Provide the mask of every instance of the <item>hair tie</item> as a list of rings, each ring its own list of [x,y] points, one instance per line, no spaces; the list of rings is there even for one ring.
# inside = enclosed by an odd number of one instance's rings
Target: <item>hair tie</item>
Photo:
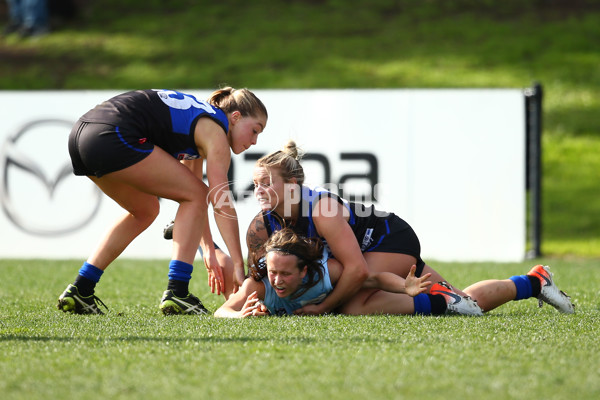
[[[300,260],[305,261],[305,258],[301,255],[293,251],[287,249],[276,247],[277,248],[272,248],[267,251],[267,253],[274,252],[278,252],[283,253],[286,255],[293,255],[300,259]]]

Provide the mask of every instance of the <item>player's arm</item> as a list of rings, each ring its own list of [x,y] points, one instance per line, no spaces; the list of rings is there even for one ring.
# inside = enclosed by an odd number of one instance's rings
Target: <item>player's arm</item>
[[[242,284],[244,277],[244,263],[241,248],[237,218],[233,197],[229,189],[229,183],[227,174],[230,166],[231,156],[230,148],[222,128],[215,122],[208,118],[201,118],[196,125],[195,140],[200,152],[206,160],[206,173],[209,185],[209,200],[213,207],[215,220],[221,235],[226,245],[234,266],[234,282],[237,286]]]
[[[363,284],[362,288],[374,288],[390,292],[407,294],[413,297],[421,293],[425,293],[432,282],[426,280],[431,276],[430,272],[420,277],[415,277],[416,265],[413,264],[406,279],[390,272],[371,272]]]
[[[264,306],[260,301],[264,299],[265,293],[265,288],[263,282],[250,279],[246,279],[238,291],[230,296],[228,300],[218,309],[215,312],[213,316],[223,318],[242,318],[250,316],[257,316],[268,315],[268,312]]]
[[[320,199],[313,211],[313,220],[319,235],[325,239],[335,259],[341,263],[343,270],[333,290],[321,304],[304,307],[297,312],[307,314],[321,314],[333,311],[352,297],[362,286],[369,274],[369,269],[354,235],[344,216],[347,209],[335,199],[327,197]]]
[[[262,251],[264,243],[267,241],[269,237],[267,228],[264,222],[263,212],[261,210],[252,220],[249,225],[247,230],[246,237],[246,242],[248,250],[248,260],[253,260],[255,256],[259,258],[263,256]]]
[[[212,293],[217,293],[219,296],[225,289],[225,280],[223,274],[223,270],[216,256],[216,253],[209,224],[207,220],[203,230],[199,246],[200,246],[203,260],[208,272],[208,283],[211,288]],[[205,185],[203,178],[203,159],[201,158],[196,160],[182,160],[181,162],[188,167],[201,182],[202,185]]]

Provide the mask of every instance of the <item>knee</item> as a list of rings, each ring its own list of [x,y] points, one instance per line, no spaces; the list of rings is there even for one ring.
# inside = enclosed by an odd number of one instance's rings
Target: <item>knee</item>
[[[160,210],[160,206],[158,201],[151,203],[145,205],[133,211],[132,214],[138,223],[146,228],[152,224],[159,214]]]
[[[151,207],[149,208],[147,213],[146,218],[150,225],[158,216],[160,211],[160,205],[158,201],[154,203],[153,203]]]
[[[202,211],[208,210],[209,198],[208,192],[206,188],[202,184],[198,184],[189,186],[179,199],[174,199],[181,205],[184,203],[192,204],[193,206]]]

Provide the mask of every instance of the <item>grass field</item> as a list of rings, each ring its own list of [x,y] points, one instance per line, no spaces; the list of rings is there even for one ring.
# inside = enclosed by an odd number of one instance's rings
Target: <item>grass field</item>
[[[213,2],[142,0],[74,1],[84,5],[78,18],[58,24],[50,35],[38,39],[0,38],[0,90],[175,88],[214,88],[224,84],[253,88],[396,88],[527,87],[537,80],[544,86],[543,187],[543,253],[550,258],[515,264],[433,264],[448,280],[461,288],[479,280],[525,273],[535,261],[552,265],[559,286],[571,295],[578,309],[575,315],[564,316],[547,306],[539,309],[534,299],[510,303],[481,318],[386,316],[352,317],[339,316],[221,320],[210,317],[162,317],[157,305],[167,280],[167,261],[117,260],[103,277],[97,293],[112,311],[104,316],[68,316],[55,310],[56,298],[73,279],[82,260],[0,260],[0,396],[2,400],[77,398],[94,399],[417,399],[600,399],[600,190],[598,185],[600,166],[600,2],[596,0],[544,1],[498,0],[368,1],[361,6],[340,0],[281,0],[242,2],[231,0]],[[192,289],[213,312],[223,300],[208,292],[203,268],[196,268]],[[0,1],[0,18],[6,19],[5,3]],[[272,142],[278,149],[286,138]]]
[[[106,316],[80,316],[61,313],[54,308],[56,299],[78,270],[78,261],[0,260],[0,390],[3,400],[77,398],[129,399],[199,398],[214,399],[449,399],[597,399],[600,395],[600,303],[600,261],[536,260],[552,265],[558,285],[572,296],[577,308],[575,315],[563,315],[547,305],[539,309],[534,299],[509,303],[479,318],[452,316],[434,317],[384,316],[269,317],[240,320],[223,320],[209,316],[163,317],[157,306],[166,281],[166,261],[118,260],[104,276],[97,293],[111,310]],[[463,287],[480,279],[503,278],[527,272],[532,263],[510,264],[440,264],[436,267],[450,282]],[[223,299],[209,293],[202,267],[196,270],[192,289],[212,312],[220,305]]]

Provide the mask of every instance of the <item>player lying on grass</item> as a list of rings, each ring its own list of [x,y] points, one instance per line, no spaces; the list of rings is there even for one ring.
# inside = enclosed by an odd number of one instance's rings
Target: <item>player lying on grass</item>
[[[216,317],[241,318],[251,316],[296,314],[304,315],[302,307],[308,304],[318,304],[332,291],[341,274],[341,264],[333,259],[327,259],[320,239],[308,239],[298,235],[288,228],[284,228],[271,236],[265,245],[266,256],[260,260],[255,260],[255,265],[266,264],[267,275],[260,280],[248,278],[237,293],[231,295],[227,300],[215,313]],[[363,284],[364,288],[377,289],[361,307],[356,307],[352,301],[340,307],[336,312],[355,315],[364,314],[426,314],[416,310],[419,300],[423,301],[423,296],[432,296],[424,292],[431,283],[424,280],[430,278],[430,273],[418,279],[414,274],[417,266],[413,266],[405,280],[392,273],[371,273]],[[480,297],[486,311],[512,300],[535,297],[552,305],[562,312],[569,313],[575,312],[573,306],[567,296],[554,285],[549,268],[539,265],[533,268],[527,275],[515,276],[505,280],[491,280],[479,282],[464,290],[468,293]],[[407,302],[407,294],[413,298],[414,303]]]
[[[421,259],[419,239],[408,223],[392,213],[381,211],[363,204],[350,202],[325,189],[304,185],[304,172],[300,162],[302,153],[293,141],[289,141],[283,149],[263,157],[256,162],[253,178],[255,186],[254,194],[262,210],[251,223],[247,235],[249,254],[262,251],[261,246],[273,232],[287,226],[308,237],[319,237],[326,243],[334,258],[342,264],[343,270],[340,281],[344,278],[347,269],[360,269],[358,264],[366,264],[368,271],[390,272],[406,278],[411,265],[418,265],[414,276],[419,277],[423,273],[431,273],[431,280],[435,282],[446,281],[443,277]],[[510,301],[536,297],[565,313],[574,313],[574,308],[568,296],[559,290],[554,283],[548,266],[536,266],[526,275],[515,276],[505,280],[488,280],[476,283],[461,291],[449,285],[434,284],[427,293],[441,295],[446,299],[446,308],[462,314],[471,314],[473,301],[486,312]],[[373,294],[373,289],[362,288],[341,303],[345,308],[352,307],[356,313],[371,313],[371,309],[363,308]],[[336,293],[337,287],[321,305],[308,305],[303,308],[308,313],[317,314],[327,311],[326,301],[329,305],[337,303],[331,297]],[[416,313],[425,313],[430,307],[434,312],[438,307],[434,298],[423,299],[423,303],[416,304]],[[413,300],[404,295],[404,302],[412,306]],[[347,285],[344,294],[352,293]],[[341,292],[339,299],[345,297]]]
[[[400,313],[441,314],[449,310],[456,313],[468,315],[482,315],[482,311],[473,300],[447,283],[441,275],[422,260],[419,239],[408,223],[393,213],[380,211],[371,206],[347,201],[337,195],[322,188],[314,188],[304,185],[304,171],[299,161],[302,153],[293,141],[289,141],[283,150],[264,156],[256,163],[253,179],[255,186],[254,194],[262,210],[250,224],[247,235],[247,241],[250,259],[263,257],[259,253],[270,235],[284,227],[292,227],[299,235],[324,240],[332,256],[342,266],[337,284],[323,302],[316,304],[307,304],[302,312],[315,315],[331,312],[343,305],[355,314],[368,314],[380,311],[369,308],[375,289],[363,287],[363,281],[373,272],[393,273],[401,278],[407,277],[413,265],[416,265],[415,277],[429,273],[436,284],[427,290],[427,295],[413,298],[406,296],[400,307],[389,310],[394,314]],[[216,255],[224,269],[209,269],[209,284],[213,292],[224,293],[226,298],[236,289],[229,284],[231,273],[227,258]],[[206,241],[212,240],[207,237],[202,238]]]
[[[373,294],[373,288],[362,288],[362,282],[371,272],[387,272],[406,278],[412,266],[416,265],[415,277],[429,272],[433,282],[447,281],[421,258],[421,248],[419,238],[407,222],[394,213],[376,209],[373,205],[349,201],[322,187],[313,187],[304,184],[305,178],[303,167],[300,162],[303,152],[291,139],[283,149],[264,156],[256,162],[253,174],[254,194],[262,211],[250,226],[247,237],[249,250],[253,252],[261,246],[272,233],[284,227],[290,227],[303,236],[319,238],[325,243],[331,254],[343,267],[338,283],[331,293],[322,303],[305,305],[303,312],[316,315],[333,311],[342,305],[349,306],[352,302],[359,313],[372,313],[370,309],[358,310]],[[427,292],[446,301],[430,303],[428,298],[423,300],[423,307],[417,306],[417,312],[432,310],[432,313],[445,312],[447,308],[458,313],[471,315],[477,306],[465,294],[448,284],[435,284]]]
[[[438,282],[444,281],[443,277],[421,259],[419,239],[407,223],[392,213],[385,213],[358,203],[351,203],[322,188],[312,188],[304,185],[304,173],[300,162],[300,151],[291,140],[283,150],[266,155],[257,161],[254,172],[255,196],[262,209],[250,224],[247,234],[249,259],[262,258],[263,245],[274,232],[286,226],[307,237],[319,237],[325,241],[334,258],[343,266],[338,286],[343,279],[347,268],[361,270],[366,266],[366,272],[390,272],[406,278],[412,265],[418,265],[414,276],[419,277],[423,273],[431,273],[431,280]],[[569,298],[555,286],[549,267],[536,266],[526,275],[516,276],[506,280],[488,280],[471,285],[464,292],[445,284],[435,284],[429,289],[427,297],[418,296],[413,299],[405,295],[392,307],[386,305],[392,314],[402,313],[437,314],[449,309],[458,313],[470,315],[477,309],[479,315],[509,301],[535,297],[550,304],[562,312],[571,313],[575,310]],[[373,312],[371,298],[375,294],[375,289],[362,287],[362,281],[367,275],[361,273],[359,278],[350,273],[350,280],[357,279],[351,286],[360,283],[357,291],[346,287],[338,297],[328,302],[339,288],[335,287],[330,295],[320,304],[307,304],[304,311],[311,314],[329,312],[341,306],[355,314],[368,314]],[[232,291],[226,280],[231,274],[227,255],[217,249],[216,254],[225,272],[217,277],[213,269],[209,271],[209,284],[214,292],[224,292],[226,299]],[[249,271],[259,281],[266,273],[260,270],[259,265],[249,265]],[[482,303],[472,307],[474,301]]]
[[[215,313],[216,317],[242,318],[249,316],[298,314],[303,316],[302,307],[308,304],[317,304],[323,301],[333,289],[341,276],[342,265],[334,259],[327,259],[327,254],[320,239],[302,237],[287,227],[273,234],[265,245],[266,257],[254,263],[266,263],[267,276],[259,280],[249,278],[245,280],[240,290],[230,296],[227,300]],[[414,275],[417,266],[413,266],[405,280],[390,272],[370,272],[362,287],[378,289],[368,300],[368,305],[363,309],[370,309],[369,314],[386,313],[393,313],[393,309],[398,301],[399,294],[407,294],[412,297],[427,296],[426,289],[432,283],[426,280],[432,275],[428,273],[419,278]],[[346,314],[356,314],[355,309],[342,306],[337,311]],[[406,310],[400,307],[397,313],[404,314]]]

